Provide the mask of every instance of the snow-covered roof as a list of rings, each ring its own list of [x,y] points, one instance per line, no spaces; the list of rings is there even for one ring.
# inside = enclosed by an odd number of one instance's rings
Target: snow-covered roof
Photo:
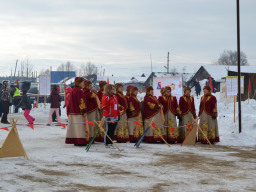
[[[175,75],[165,72],[156,72],[154,73],[156,77],[166,77],[173,76]]]
[[[241,66],[241,73],[256,73],[256,66]],[[237,72],[237,66],[229,66],[229,70],[228,68],[229,71],[233,71]]]
[[[151,73],[146,74],[146,73],[141,74],[143,75],[139,75],[133,76],[133,77],[130,82],[135,82],[144,83],[148,78],[151,74]]]
[[[74,83],[75,77],[71,78],[70,79],[65,81],[66,86],[67,85],[71,85],[69,84]]]
[[[202,67],[204,67],[204,68],[211,76],[215,81],[221,81],[222,78],[227,76],[228,70],[228,66],[216,65],[207,65]]]
[[[148,76],[144,77],[134,77],[138,82],[142,82],[143,83],[147,80]]]
[[[205,65],[207,66],[203,66],[206,71],[210,74],[212,78],[214,78],[215,81],[222,81],[220,80],[228,75],[228,71],[233,71],[237,72],[237,66],[233,66],[219,65]],[[241,73],[256,73],[256,66],[241,66]]]
[[[131,77],[127,76],[97,76],[97,81],[107,81],[108,78],[110,83],[110,84],[119,83],[127,83],[131,81]]]

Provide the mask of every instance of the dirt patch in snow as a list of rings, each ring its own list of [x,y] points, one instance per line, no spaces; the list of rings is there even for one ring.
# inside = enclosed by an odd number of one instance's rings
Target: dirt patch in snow
[[[91,186],[83,184],[70,184],[66,186],[62,186],[65,188],[67,188],[67,190],[64,189],[60,190],[55,190],[55,192],[71,192],[69,191],[76,192],[84,191],[97,192],[104,192],[115,191],[115,188],[109,187],[93,186]]]
[[[45,174],[43,175],[58,176],[69,176],[69,173],[67,172],[59,171],[51,170],[43,169],[39,169],[36,171]]]
[[[108,168],[108,169],[103,171],[102,174],[105,175],[120,175],[124,176],[125,175],[130,175],[134,173],[120,169],[116,169]]]
[[[25,175],[19,175],[18,177],[21,179],[31,182],[36,183],[44,183],[49,184],[51,185],[55,183],[51,180],[53,179],[48,178],[36,177],[37,176]]]
[[[161,159],[153,164],[155,166],[164,166],[176,164],[179,166],[186,168],[191,168],[198,169],[202,171],[207,172],[211,171],[210,167],[235,167],[234,163],[229,161],[218,160],[190,152],[186,152],[188,153],[176,154],[155,154],[162,157]]]

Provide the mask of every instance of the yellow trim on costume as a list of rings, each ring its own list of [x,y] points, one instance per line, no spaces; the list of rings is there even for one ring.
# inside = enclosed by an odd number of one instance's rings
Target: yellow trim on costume
[[[93,91],[91,97],[92,98],[96,98],[96,95]]]
[[[84,101],[82,97],[80,101],[81,104],[79,106],[80,110],[86,109],[86,106]]]
[[[177,110],[178,114],[182,114],[182,113],[179,106],[178,106],[176,110]]]
[[[129,107],[130,111],[134,111],[135,109],[135,108],[132,103],[131,101],[129,104]]]
[[[155,108],[155,104],[153,103],[148,102],[147,104],[148,104],[150,109],[154,109]]]

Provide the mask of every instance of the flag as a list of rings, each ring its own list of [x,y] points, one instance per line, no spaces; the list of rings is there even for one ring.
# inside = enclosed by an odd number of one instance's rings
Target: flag
[[[212,79],[210,75],[209,77],[209,85],[211,89],[211,92],[213,92],[213,90]]]
[[[249,94],[251,91],[251,81],[249,76],[249,78],[248,91]]]
[[[172,135],[174,132],[174,128],[172,127],[170,128]]]
[[[87,122],[89,125],[94,126],[94,122]]]
[[[191,124],[189,124],[188,126],[187,124],[188,131],[189,133],[191,126]]]
[[[107,78],[107,84],[109,84],[109,78]]]
[[[141,126],[143,125],[138,122],[138,121],[134,121],[135,124]]]
[[[64,124],[60,124],[65,130],[66,126],[65,124]]]
[[[34,125],[32,124],[28,124],[26,125],[34,130]]]
[[[10,130],[6,127],[2,128],[0,128],[0,129],[8,131]]]

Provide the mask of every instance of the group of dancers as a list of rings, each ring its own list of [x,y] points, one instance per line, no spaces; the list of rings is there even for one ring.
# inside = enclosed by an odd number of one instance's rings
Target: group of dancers
[[[107,148],[112,144],[112,140],[123,143],[128,142],[134,143],[141,137],[146,129],[154,122],[155,127],[148,130],[143,140],[145,142],[151,143],[162,142],[161,135],[168,143],[182,143],[189,132],[194,125],[194,121],[197,117],[195,107],[194,99],[191,95],[191,90],[188,86],[184,88],[184,95],[180,98],[178,103],[176,97],[171,94],[171,87],[165,87],[161,89],[161,95],[158,99],[154,95],[154,90],[152,86],[146,87],[146,94],[142,103],[137,99],[138,88],[134,86],[127,86],[126,95],[123,92],[123,85],[117,82],[115,85],[109,84],[105,81],[99,81],[100,90],[96,91],[89,80],[85,80],[81,77],[76,77],[73,88],[67,88],[65,106],[66,104],[68,119],[68,124],[65,143],[77,146],[84,146],[88,144],[93,137],[95,142],[104,142]],[[198,116],[201,119],[199,125],[203,131],[198,133],[197,141],[203,143],[207,143],[207,139],[212,143],[219,142],[219,138],[217,118],[217,102],[216,97],[211,94],[211,88],[206,85],[203,89],[204,94],[201,98]],[[104,121],[102,128],[97,131],[99,125],[94,121],[99,122]]]

